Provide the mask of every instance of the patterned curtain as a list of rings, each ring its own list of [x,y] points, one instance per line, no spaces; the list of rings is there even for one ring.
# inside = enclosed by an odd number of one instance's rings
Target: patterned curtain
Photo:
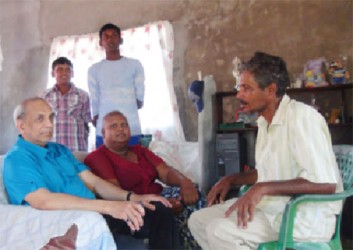
[[[161,139],[169,141],[185,141],[184,133],[181,124],[179,116],[179,112],[173,85],[173,59],[174,41],[172,25],[167,21],[161,21],[122,31],[123,44],[119,47],[122,55],[140,60],[145,70],[145,98],[144,107],[139,111],[143,134],[152,134],[155,139]],[[49,63],[51,64],[53,60],[60,56],[66,56],[74,63],[74,74],[73,81],[76,86],[88,91],[87,80],[87,70],[92,64],[105,58],[104,50],[99,45],[99,37],[98,33],[75,36],[63,36],[54,38],[51,46]],[[56,80],[51,77],[50,67],[48,79],[48,88],[54,85]]]

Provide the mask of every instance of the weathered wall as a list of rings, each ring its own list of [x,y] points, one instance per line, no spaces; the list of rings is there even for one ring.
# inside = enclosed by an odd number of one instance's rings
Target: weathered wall
[[[12,122],[12,112],[16,104],[24,98],[38,94],[45,88],[47,75],[49,46],[52,37],[63,35],[83,34],[97,31],[102,24],[108,22],[116,23],[124,29],[159,20],[169,20],[173,25],[175,36],[174,83],[180,110],[186,110],[180,114],[187,139],[196,141],[197,131],[197,114],[187,97],[187,85],[197,77],[197,71],[201,70],[204,74],[213,74],[219,91],[232,90],[234,82],[232,75],[232,60],[236,55],[244,59],[250,57],[255,51],[260,50],[282,56],[287,61],[290,72],[301,72],[305,61],[319,57],[333,58],[339,55],[348,55],[350,69],[352,64],[352,0],[333,1],[327,0],[254,0],[250,1],[234,0],[98,0],[0,0],[0,32],[4,57],[3,70],[0,74],[1,91],[0,100],[0,124],[1,138],[0,153],[4,152],[15,142],[16,132]]]

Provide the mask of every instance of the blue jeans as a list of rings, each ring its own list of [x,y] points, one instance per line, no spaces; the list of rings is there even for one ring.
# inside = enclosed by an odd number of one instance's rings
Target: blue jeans
[[[133,135],[135,136],[131,136],[129,141],[128,144],[130,146],[136,145],[139,144],[140,140],[142,136],[143,135]],[[103,143],[103,137],[101,136],[96,136],[96,148],[100,147]]]

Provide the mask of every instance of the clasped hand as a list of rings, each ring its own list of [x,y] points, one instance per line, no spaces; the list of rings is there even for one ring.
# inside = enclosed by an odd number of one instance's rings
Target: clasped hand
[[[231,182],[229,177],[224,177],[220,180],[212,187],[207,196],[208,203],[208,207],[214,205],[212,204],[216,204],[223,203],[227,194],[229,191],[231,186]]]
[[[155,210],[155,205],[151,204],[152,201],[161,202],[164,206],[169,207],[173,206],[168,200],[163,197],[156,195],[152,194],[144,195],[138,195],[134,194],[133,197],[133,201],[124,201],[120,203],[116,203],[115,205],[121,205],[110,213],[113,217],[121,219],[125,221],[132,231],[138,231],[143,225],[143,217],[145,213],[144,207],[151,210]]]
[[[182,182],[180,188],[180,195],[179,200],[182,200],[183,204],[187,206],[190,205],[195,204],[199,198],[198,190],[190,180],[186,180]]]

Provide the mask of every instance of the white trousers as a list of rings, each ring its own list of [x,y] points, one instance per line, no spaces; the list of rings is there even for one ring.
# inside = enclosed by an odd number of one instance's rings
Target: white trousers
[[[278,238],[278,233],[272,229],[268,221],[261,211],[256,210],[254,216],[253,221],[249,222],[246,229],[238,228],[236,212],[233,212],[227,219],[224,215],[226,211],[235,201],[235,199],[231,199],[222,204],[215,205],[211,207],[202,209],[191,214],[191,216],[187,222],[193,236],[204,250],[220,250],[224,249],[239,250],[243,250],[256,249],[259,243],[275,240]]]
[[[222,249],[243,250],[256,249],[259,243],[278,240],[278,232],[275,231],[272,224],[261,210],[255,208],[254,218],[248,224],[246,229],[238,228],[237,223],[237,216],[235,211],[227,218],[225,218],[225,213],[230,206],[236,201],[236,198],[225,201],[225,204],[220,204],[207,208],[192,213],[188,221],[188,225],[193,236],[204,250],[218,250]],[[295,222],[296,226],[293,233],[294,240],[299,241],[325,242],[330,239],[334,232],[336,219],[333,214],[327,214],[320,209],[320,206],[327,206],[327,204],[316,206],[310,213],[306,210],[301,212],[297,212],[297,216]]]

